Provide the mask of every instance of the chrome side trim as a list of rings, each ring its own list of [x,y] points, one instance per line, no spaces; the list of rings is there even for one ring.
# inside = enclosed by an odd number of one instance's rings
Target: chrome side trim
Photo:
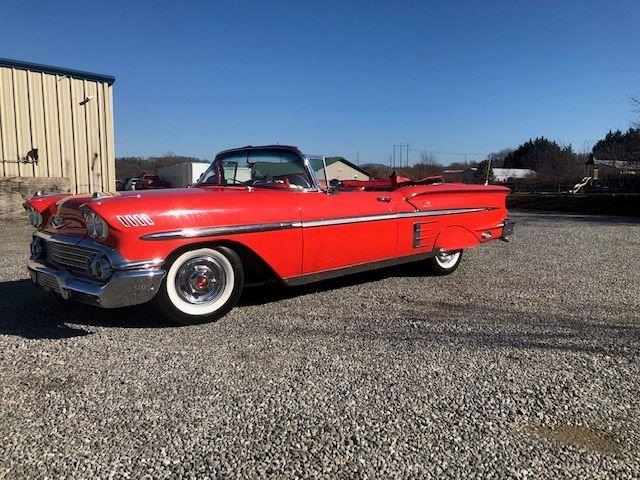
[[[244,233],[252,233],[294,228],[298,228],[302,226],[302,222],[293,221],[285,222],[254,224],[234,226],[208,227],[200,228],[187,228],[179,230],[168,231],[145,235],[140,238],[144,240],[160,240],[180,238],[187,238],[226,235]]]
[[[447,215],[485,211],[489,208],[471,208],[447,209],[428,211],[405,212],[363,216],[311,221],[302,222],[302,227],[311,228],[321,226],[327,226],[347,224],[398,219]]]
[[[422,224],[420,223],[414,223],[413,228],[413,232],[412,247],[415,248],[419,248],[421,244],[421,233]]]
[[[149,260],[130,262],[123,262],[117,265],[117,270],[124,270],[122,271],[143,269],[157,268],[161,267],[165,262],[161,259],[152,259],[154,260]]]
[[[158,240],[216,236],[270,231],[294,228],[310,228],[357,223],[369,222],[409,218],[436,216],[469,213],[490,210],[487,206],[477,208],[464,208],[409,212],[347,217],[323,220],[299,221],[291,221],[270,223],[214,227],[190,228],[160,232],[145,235],[139,238],[145,240]]]

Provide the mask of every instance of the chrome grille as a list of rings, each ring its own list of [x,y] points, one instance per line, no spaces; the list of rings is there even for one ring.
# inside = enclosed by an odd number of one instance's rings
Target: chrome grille
[[[71,245],[54,242],[47,242],[46,249],[47,262],[53,265],[83,276],[87,274],[86,269],[87,260],[97,253],[96,251]]]
[[[42,272],[37,272],[37,281],[41,286],[46,287],[50,289],[59,293],[60,289],[59,284],[55,276],[48,273]]]

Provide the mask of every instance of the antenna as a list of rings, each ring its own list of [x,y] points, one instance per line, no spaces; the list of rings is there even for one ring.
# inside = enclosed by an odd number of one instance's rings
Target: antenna
[[[491,168],[492,155],[491,154],[488,156],[487,171],[486,176],[485,185],[488,185]]]

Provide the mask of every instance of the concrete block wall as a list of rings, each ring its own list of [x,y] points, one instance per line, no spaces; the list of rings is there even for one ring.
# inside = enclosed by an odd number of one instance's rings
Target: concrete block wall
[[[29,198],[34,195],[37,191],[48,192],[69,192],[71,187],[69,178],[65,177],[6,177],[0,179],[0,220],[26,219],[26,215],[22,205],[25,199]]]

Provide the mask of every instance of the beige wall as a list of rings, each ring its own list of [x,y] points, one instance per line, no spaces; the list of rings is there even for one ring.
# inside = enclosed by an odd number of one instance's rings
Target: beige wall
[[[0,66],[0,177],[65,177],[69,179],[70,191],[77,193],[115,190],[115,166],[112,86],[107,83],[73,78],[67,76]],[[39,160],[37,165],[16,163],[7,161],[23,159],[32,148],[38,148]],[[90,95],[94,98],[83,105],[79,104]]]
[[[327,166],[327,176],[329,180],[335,179],[340,180],[369,180],[369,176],[363,174],[363,173],[340,161],[337,161]]]

